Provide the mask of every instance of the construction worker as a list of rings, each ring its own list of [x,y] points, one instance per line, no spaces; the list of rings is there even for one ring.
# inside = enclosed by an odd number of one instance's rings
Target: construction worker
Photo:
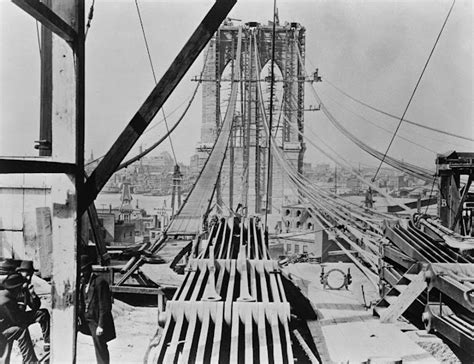
[[[111,293],[107,281],[103,278],[92,273],[92,263],[87,255],[82,255],[80,259],[81,278],[80,291],[80,295],[78,311],[78,327],[80,332],[92,336],[94,345],[97,363],[101,364],[110,362],[110,358],[107,343],[116,337],[115,328],[111,311],[112,307]]]
[[[24,277],[18,273],[12,273],[6,277],[3,281],[4,290],[0,291],[0,331],[1,335],[0,346],[0,352],[6,355],[6,362],[9,363],[9,352],[5,353],[6,350],[11,350],[11,344],[15,339],[18,343],[19,347],[23,359],[23,363],[38,363],[34,348],[28,329],[30,322],[30,318],[23,308],[19,308],[18,299],[22,294],[23,287],[25,283]]]
[[[32,282],[32,278],[35,271],[32,261],[23,260],[16,270],[16,272],[22,275],[25,281],[22,287],[22,290],[18,298],[18,306],[23,309],[27,318],[28,324],[39,323],[41,327],[44,344],[44,351],[50,351],[50,315],[47,309],[41,307],[41,301],[34,289]]]

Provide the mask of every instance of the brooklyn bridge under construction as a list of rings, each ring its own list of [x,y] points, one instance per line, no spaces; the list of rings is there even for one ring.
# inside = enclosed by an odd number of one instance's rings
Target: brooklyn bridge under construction
[[[472,363],[474,359],[474,136],[472,126],[472,39],[468,0],[434,2],[306,3],[252,2],[225,0],[204,3],[147,1],[101,2],[78,0],[14,0],[0,4],[5,31],[1,36],[0,203],[0,363],[141,363]],[[34,48],[39,67],[34,67],[29,47]]]

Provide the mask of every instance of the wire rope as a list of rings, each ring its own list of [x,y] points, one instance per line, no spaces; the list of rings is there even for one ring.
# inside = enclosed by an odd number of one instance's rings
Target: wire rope
[[[401,125],[416,92],[433,54],[436,47],[446,24],[448,20],[456,1],[457,0],[453,0],[452,4],[446,17],[441,28],[426,62],[414,88],[414,89],[410,97],[406,107],[402,115],[395,131],[389,143],[382,159],[372,179],[374,182],[382,165],[383,164],[392,144]]]
[[[150,49],[148,43],[146,34],[143,22],[139,5],[137,0],[135,0],[136,7],[140,25],[142,32],[149,61],[155,85],[159,84],[158,83],[153,64]],[[166,117],[163,106],[161,109],[163,117],[165,123],[172,152],[175,163],[175,165],[179,165],[178,164],[173,144],[169,129],[168,123]]]

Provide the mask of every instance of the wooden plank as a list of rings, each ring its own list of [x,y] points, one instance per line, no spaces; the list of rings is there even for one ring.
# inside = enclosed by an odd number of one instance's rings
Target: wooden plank
[[[426,287],[426,283],[424,277],[424,273],[422,270],[411,282],[404,291],[400,294],[395,302],[386,310],[381,314],[380,319],[380,323],[388,323],[395,322],[403,313],[423,291]]]
[[[38,243],[40,246],[39,255],[39,259],[40,263],[38,268],[40,272],[42,278],[50,278],[52,273],[52,262],[50,258],[52,254],[53,247],[52,238],[53,240],[52,233],[51,211],[50,207],[38,207],[36,209],[37,235]]]
[[[77,237],[76,214],[76,204],[75,185],[66,175],[59,175],[52,187],[51,194],[53,205],[52,227],[53,239],[53,249],[51,258],[53,263],[51,284],[52,288],[52,297],[51,354],[52,362],[62,362],[73,363],[75,356],[75,315],[76,289],[76,241]]]
[[[42,25],[41,28],[41,55],[40,59],[41,67],[40,86],[41,84],[40,99],[40,116],[39,145],[34,147],[38,147],[40,156],[51,156],[52,152],[52,32],[47,27]],[[52,0],[43,0],[42,3],[49,8]]]
[[[163,291],[159,288],[144,287],[138,286],[135,287],[131,286],[121,286],[113,285],[115,286],[111,286],[111,291],[115,293],[124,293],[139,294],[156,295],[158,294]]]
[[[224,300],[228,302],[233,302],[233,297],[235,281],[236,269],[237,271],[236,265],[236,261],[234,260],[226,260],[226,268],[229,272],[230,273],[228,285],[227,296]],[[225,319],[226,323],[230,325],[231,324],[232,316],[232,305],[227,304],[226,306],[225,304]]]
[[[84,212],[113,174],[120,163],[125,157],[165,102],[190,67],[233,7],[237,0],[218,0],[198,26],[190,38],[159,82],[154,88],[143,104],[94,171],[88,179],[84,188],[84,196],[79,203],[79,212]]]
[[[278,317],[278,313],[273,304],[267,304],[266,309],[267,307],[266,313],[267,311],[267,317],[270,323],[272,332],[273,344],[274,361],[277,363],[283,363],[283,357],[281,341],[278,323],[279,318]]]
[[[235,303],[227,306],[233,306],[232,313],[231,328],[231,332],[230,355],[230,363],[237,363],[238,361],[239,345],[238,347],[239,335],[239,329],[240,319],[239,315],[238,308],[241,303]]]
[[[209,305],[202,306],[203,312],[203,317],[202,321],[201,332],[199,333],[199,337],[196,358],[196,363],[203,363],[205,356],[205,348],[210,325],[211,317],[209,306],[210,302]]]
[[[240,317],[244,324],[244,331],[245,353],[240,353],[245,355],[244,360],[245,363],[253,363],[253,353],[254,347],[253,349],[252,326],[252,304],[247,304],[239,306],[240,310]]]
[[[271,333],[267,333],[266,330],[265,311],[264,304],[259,303],[256,311],[257,317],[254,316],[254,318],[257,323],[258,328],[259,350],[259,355],[260,363],[265,364],[269,363],[268,349],[267,342],[267,335],[271,335]]]
[[[177,351],[178,342],[182,328],[185,316],[185,311],[181,304],[173,305],[173,310],[172,314],[176,317],[176,322],[170,342],[166,350],[166,354],[163,361],[165,363],[173,363],[176,357]]]
[[[185,341],[183,349],[182,354],[179,360],[179,363],[186,364],[191,362],[190,357],[191,348],[195,330],[197,319],[198,321],[198,315],[196,310],[186,310],[186,316],[189,322],[188,327],[186,334]]]
[[[110,262],[110,254],[109,254],[100,230],[100,224],[94,201],[88,208],[87,212],[91,223],[91,228],[93,235],[96,248],[99,258],[101,264],[107,266]]]
[[[50,9],[44,4],[38,0],[13,0],[11,1],[33,17],[38,21],[64,40],[70,42],[75,42],[77,34],[73,27],[70,26],[61,16]]]
[[[40,266],[40,259],[39,261],[40,253],[40,247],[39,243],[37,239],[37,224],[36,217],[37,219],[36,211],[29,210],[23,213],[23,239],[25,256],[24,254],[23,259],[32,260],[36,269]]]
[[[58,34],[52,34],[52,82],[53,86],[52,97],[52,158],[54,162],[76,163],[75,175],[56,175],[51,187],[53,247],[52,258],[53,263],[51,284],[52,288],[51,362],[64,362],[71,363],[75,362],[76,346],[76,317],[75,312],[78,281],[77,268],[77,243],[80,237],[81,223],[77,210],[77,203],[80,198],[78,188],[83,184],[84,134],[84,56],[83,52],[84,0],[69,0],[65,1],[53,1],[50,9],[67,23],[75,25],[75,33],[79,35],[73,49]]]
[[[215,304],[215,308],[213,311],[215,326],[213,340],[211,359],[210,362],[213,363],[218,363],[219,361],[221,345],[222,333],[224,314],[224,303],[220,302]]]
[[[2,174],[27,173],[61,173],[74,174],[76,171],[76,167],[74,163],[67,163],[55,162],[50,160],[32,159],[6,158],[0,158],[0,169],[2,172]]]

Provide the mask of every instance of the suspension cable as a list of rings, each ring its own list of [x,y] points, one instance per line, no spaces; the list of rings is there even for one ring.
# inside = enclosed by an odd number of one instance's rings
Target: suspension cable
[[[377,123],[370,120],[366,118],[360,114],[352,110],[344,105],[333,98],[326,95],[326,97],[332,101],[341,108],[347,111],[355,116],[360,119],[374,126],[374,127],[384,131],[391,134],[393,132],[392,131],[377,124]],[[435,150],[428,148],[421,144],[415,142],[411,140],[400,135],[399,134],[399,138],[404,140],[409,143],[421,148],[432,153],[437,153]]]
[[[153,64],[151,54],[148,43],[144,26],[138,2],[138,0],[135,0],[135,3],[143,36],[147,53],[153,77],[156,86],[158,84]],[[165,123],[172,152],[175,163],[175,165],[179,165],[178,164],[173,144],[169,129],[168,124],[164,110],[163,106],[161,109],[163,117]]]
[[[456,0],[453,0],[452,4],[446,17],[439,33],[426,62],[420,75],[406,107],[402,115],[395,131],[391,139],[382,159],[371,181],[375,181],[376,178],[381,167],[384,162],[388,152],[392,144],[401,125],[419,85],[427,67],[437,45],[445,26],[453,8]]]
[[[36,21],[36,33],[37,37],[38,47],[39,52],[40,60],[42,59],[42,50],[41,39],[39,29],[39,25],[37,19]]]
[[[377,112],[394,119],[400,120],[401,117],[387,112],[371,105],[352,96],[334,84],[326,77],[325,82],[342,94],[347,97],[353,101],[370,109]],[[439,133],[453,137],[462,139],[470,141],[474,141],[474,138],[472,138],[456,134],[438,129],[418,123],[409,120],[405,118],[402,120],[406,123],[422,128]]]
[[[86,28],[84,36],[84,40],[86,40],[88,33],[89,30],[91,26],[92,18],[93,20],[94,10],[95,0],[93,0],[91,6],[89,10],[88,19],[86,26]]]
[[[276,24],[276,0],[274,0],[273,9],[272,41],[271,56],[271,76],[270,85],[269,124],[268,142],[267,161],[267,179],[266,190],[265,213],[265,218],[264,225],[266,230],[268,230],[267,221],[269,202],[270,198],[269,197],[271,183],[272,173],[272,163],[271,146],[272,134],[273,112],[274,82],[275,84],[274,75],[275,58]]]

